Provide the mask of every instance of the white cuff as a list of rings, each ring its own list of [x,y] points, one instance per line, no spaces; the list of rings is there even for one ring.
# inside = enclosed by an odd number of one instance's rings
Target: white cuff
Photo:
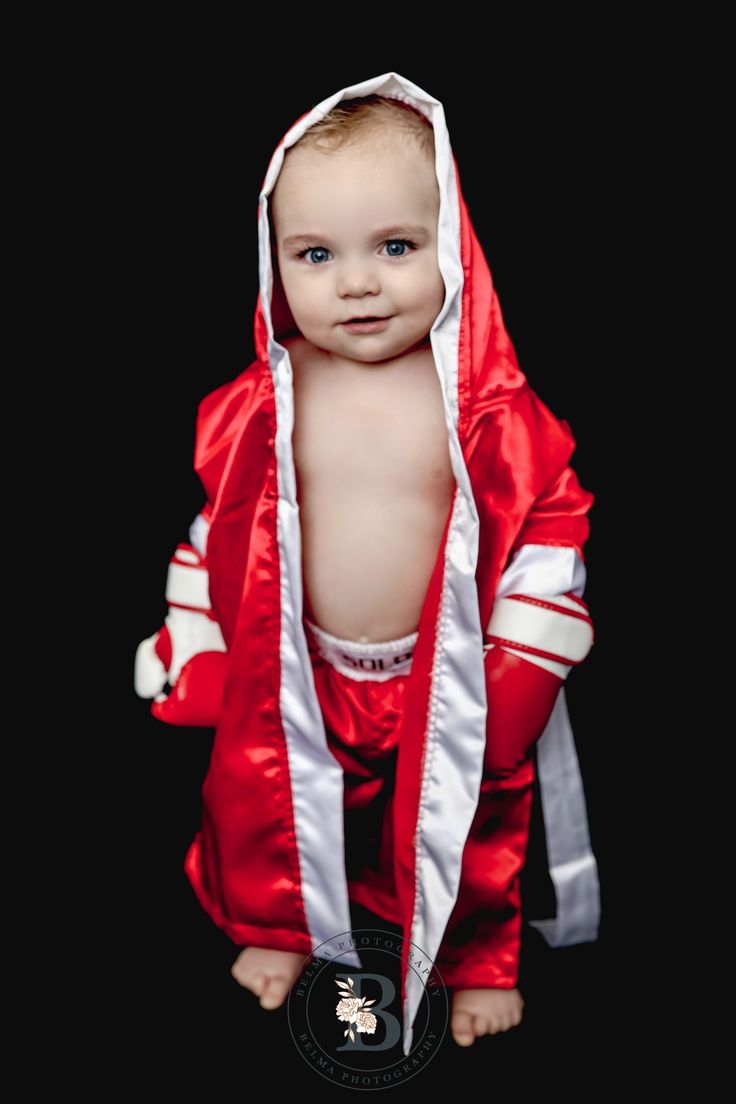
[[[493,643],[570,666],[578,665],[588,655],[593,643],[593,627],[585,602],[565,594],[550,598],[543,595],[517,593],[496,601],[487,629],[487,636]]]
[[[501,644],[504,649],[548,670],[564,680],[576,663],[586,656],[593,642],[591,621],[585,604],[582,599],[587,579],[586,567],[577,550],[569,545],[524,544],[518,549],[500,578],[488,631],[499,639],[485,645],[486,651]],[[589,626],[572,624],[574,612],[583,613]],[[521,598],[533,600],[522,607]]]
[[[166,601],[169,606],[181,607],[203,612],[210,611],[209,586],[208,570],[201,564],[198,554],[185,545],[179,544],[169,564],[166,587]]]

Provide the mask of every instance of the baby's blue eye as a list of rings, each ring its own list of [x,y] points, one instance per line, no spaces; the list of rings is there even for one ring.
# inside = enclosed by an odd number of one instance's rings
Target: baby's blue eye
[[[325,247],[316,246],[314,247],[307,247],[297,253],[297,258],[301,259],[316,253],[317,257],[312,256],[310,262],[310,266],[314,267],[322,264],[327,257],[330,251]],[[394,257],[403,257],[406,253],[407,249],[416,249],[415,243],[406,239],[390,239],[385,244],[390,251],[388,255]],[[393,247],[398,247],[399,251],[395,251]],[[320,254],[326,255],[320,258]]]

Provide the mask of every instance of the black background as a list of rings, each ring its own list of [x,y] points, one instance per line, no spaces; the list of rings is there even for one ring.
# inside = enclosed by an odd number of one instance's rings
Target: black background
[[[135,1078],[139,1069],[164,1086],[181,1076],[292,1091],[331,1091],[307,1069],[292,1045],[282,1010],[266,1012],[229,975],[238,950],[202,911],[183,871],[184,855],[199,825],[201,787],[207,769],[213,732],[164,726],[132,692],[134,648],[162,624],[167,561],[204,499],[192,466],[196,407],[202,396],[239,373],[253,360],[253,321],[258,284],[256,218],[258,194],[274,145],[299,115],[340,88],[394,69],[442,101],[466,203],[493,274],[506,325],[527,380],[557,416],[569,421],[578,445],[571,461],[584,488],[593,492],[586,595],[596,625],[596,644],[584,665],[567,680],[567,698],[585,786],[591,834],[602,884],[602,935],[597,943],[551,951],[537,933],[525,927],[521,984],[527,1007],[521,1027],[461,1051],[448,1036],[441,1055],[409,1091],[452,1090],[459,1076],[494,1077],[486,1086],[520,1089],[548,1073],[550,1089],[582,1076],[584,1063],[609,1078],[631,1067],[643,1036],[652,945],[649,913],[657,877],[648,858],[656,842],[644,811],[651,797],[650,756],[657,720],[635,644],[648,577],[640,559],[659,471],[650,428],[655,335],[646,328],[648,244],[657,210],[647,167],[662,105],[649,87],[645,57],[560,50],[541,67],[520,40],[481,46],[450,68],[441,49],[429,56],[415,46],[327,49],[293,40],[265,56],[219,54],[133,51],[105,85],[101,113],[91,132],[90,197],[100,227],[95,318],[101,391],[110,415],[96,425],[111,458],[104,474],[116,540],[112,573],[107,710],[96,719],[102,784],[92,790],[96,819],[80,828],[80,848],[101,847],[85,879],[95,905],[78,924],[91,962],[99,965],[97,997],[115,1070]],[[551,903],[537,790],[530,853],[523,880],[527,918],[547,916]]]

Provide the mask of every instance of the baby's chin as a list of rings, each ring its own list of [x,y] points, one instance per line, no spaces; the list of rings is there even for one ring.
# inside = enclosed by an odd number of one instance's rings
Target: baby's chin
[[[386,332],[370,335],[356,335],[354,340],[344,341],[338,344],[330,343],[327,351],[332,353],[337,358],[342,357],[359,363],[376,364],[397,360],[418,351],[431,348],[430,331],[419,337],[401,341],[387,339]]]
[[[292,337],[299,338],[319,355],[337,365],[342,363],[346,366],[359,365],[379,365],[394,362],[416,352],[431,349],[429,329],[418,337],[412,336],[403,341],[385,331],[373,334],[337,335],[331,330],[324,329],[317,331],[307,326],[301,329],[296,325],[292,328],[284,329],[277,334],[277,340],[286,340]]]
[[[423,350],[431,348],[430,337],[428,333],[422,337],[403,344],[392,344],[390,348],[376,342],[376,349],[360,349],[357,354],[354,349],[349,351],[345,355],[359,362],[370,364],[386,363],[399,360]]]

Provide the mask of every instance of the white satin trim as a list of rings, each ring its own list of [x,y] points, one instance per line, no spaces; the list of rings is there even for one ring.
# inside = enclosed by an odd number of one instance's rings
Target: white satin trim
[[[416,833],[415,896],[411,935],[416,953],[435,961],[458,895],[464,849],[478,805],[487,732],[487,713],[484,659],[472,555],[467,534],[475,526],[467,499],[457,490],[446,546],[445,578],[436,637],[423,773]],[[405,1054],[410,1052],[413,1027],[428,975],[410,967],[407,976],[404,1033]],[[470,579],[474,586],[463,585]]]
[[[209,611],[211,607],[209,595],[209,579],[207,569],[194,563],[183,563],[182,559],[191,557],[193,553],[188,553],[182,548],[169,563],[165,593],[166,602],[170,605],[184,606],[203,611]]]
[[[596,860],[591,848],[583,786],[563,687],[560,691],[548,724],[537,745],[537,763],[550,873],[556,896],[556,918],[529,921],[530,926],[538,929],[550,946],[556,947],[594,941],[598,939],[600,916],[600,891]]]
[[[554,947],[594,941],[598,938],[600,915],[600,890],[596,860],[591,847],[583,785],[565,697],[565,687],[561,687],[549,721],[536,746],[537,764],[550,874],[556,897],[556,918],[528,922]],[[496,593],[497,598],[510,593],[539,593],[553,598],[570,592],[582,599],[587,579],[585,564],[573,547],[528,544],[521,547],[501,577]],[[521,657],[542,667],[548,664],[539,657],[524,653]]]
[[[575,548],[568,546],[524,544],[519,548],[501,576],[495,595],[495,601],[512,593],[538,593],[547,596],[559,596],[569,592],[582,599],[587,579],[586,567]]]
[[[209,523],[200,512],[192,522],[189,528],[189,543],[199,552],[202,557],[206,557],[207,538],[209,531]]]

